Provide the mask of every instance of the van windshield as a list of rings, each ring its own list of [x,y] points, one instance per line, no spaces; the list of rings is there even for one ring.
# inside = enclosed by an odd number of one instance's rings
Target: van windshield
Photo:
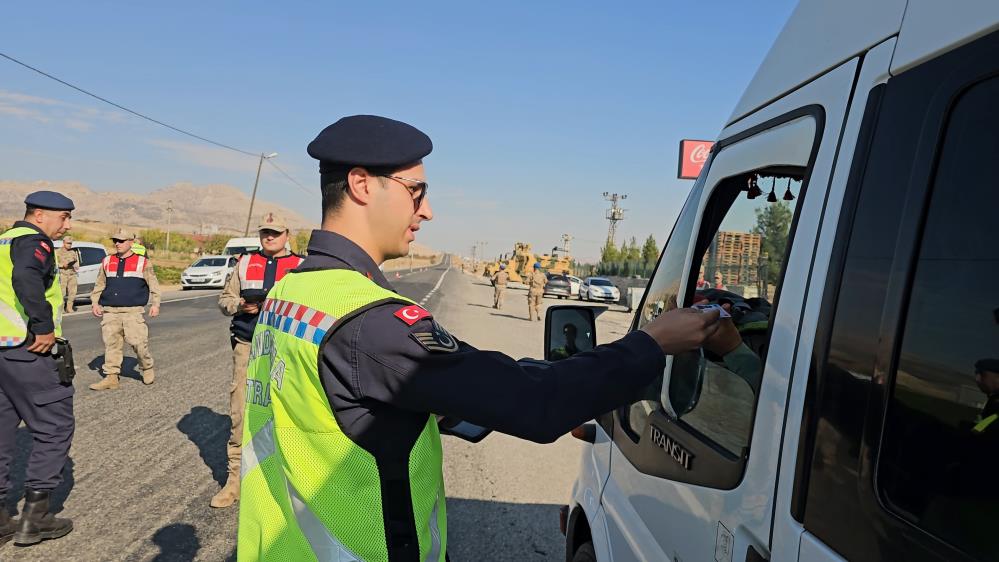
[[[221,267],[226,266],[228,262],[228,258],[204,258],[197,261],[194,265],[194,267]]]
[[[230,255],[237,255],[246,254],[255,251],[260,248],[256,246],[233,246],[231,247],[226,247],[223,254]]]

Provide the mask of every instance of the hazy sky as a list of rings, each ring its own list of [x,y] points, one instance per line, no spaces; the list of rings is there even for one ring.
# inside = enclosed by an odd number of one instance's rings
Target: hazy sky
[[[406,121],[430,134],[436,149],[425,161],[436,218],[419,232],[418,242],[442,249],[467,253],[473,240],[485,241],[487,256],[510,251],[515,241],[531,242],[537,250],[549,250],[564,232],[574,236],[574,255],[594,259],[606,235],[604,190],[628,194],[618,238],[654,234],[661,246],[692,182],[675,179],[678,141],[682,138],[714,139],[796,3],[792,0],[693,2],[661,0],[630,2],[233,2],[23,2],[8,4],[0,29],[0,51],[129,107],[214,140],[253,152],[279,152],[276,162],[309,189],[303,191],[265,166],[259,197],[283,203],[318,222],[318,165],[304,150],[320,129],[344,115],[374,113]],[[251,191],[257,160],[223,150],[130,116],[0,58],[0,180],[77,180],[96,190],[147,192],[181,181],[230,184]]]

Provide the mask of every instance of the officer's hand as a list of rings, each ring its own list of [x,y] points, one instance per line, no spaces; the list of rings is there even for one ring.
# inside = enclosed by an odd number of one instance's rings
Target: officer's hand
[[[259,311],[259,303],[248,303],[241,299],[240,302],[240,311],[244,313],[251,314],[257,314]]]
[[[661,315],[640,329],[654,338],[666,354],[673,355],[699,348],[719,329],[719,313],[716,309],[705,312],[693,309],[675,309]]]
[[[103,309],[100,305],[96,303],[92,305],[92,312],[95,317],[102,317],[103,313]]]
[[[160,312],[160,308],[157,304],[157,306],[152,306],[150,309],[149,313],[151,317],[157,317]]]
[[[719,356],[724,356],[730,353],[739,347],[742,343],[742,339],[731,318],[719,319],[719,328],[712,336],[705,341],[704,348]],[[723,303],[722,307],[727,311],[731,311],[731,305]]]
[[[42,354],[49,352],[55,344],[55,337],[53,332],[45,334],[35,335],[35,341],[27,349],[27,351],[35,353]]]

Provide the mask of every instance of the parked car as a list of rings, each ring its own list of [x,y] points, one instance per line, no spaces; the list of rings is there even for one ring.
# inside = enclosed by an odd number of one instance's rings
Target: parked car
[[[213,288],[222,288],[237,263],[238,257],[231,255],[207,255],[202,257],[182,272],[181,279],[182,290],[187,290],[198,287]]]
[[[78,286],[76,300],[88,300],[97,278],[103,260],[107,255],[106,249],[100,244],[73,240],[73,249],[77,250],[80,256],[79,269],[77,273]],[[62,240],[54,240],[53,244],[55,248],[62,248]]]
[[[570,283],[570,294],[578,298],[579,294],[579,288],[582,283],[582,279],[578,277],[570,275],[566,275],[566,276]]]
[[[572,296],[570,280],[565,276],[560,274],[554,274],[548,273],[547,278],[548,280],[544,288],[543,296],[555,296],[561,299],[566,299]]]
[[[578,294],[581,300],[592,301],[617,302],[620,298],[620,290],[608,279],[601,277],[586,277],[580,286]]]
[[[999,351],[995,291],[999,158],[999,4],[993,0],[942,2],[801,0],[716,139],[677,219],[632,324],[638,330],[662,313],[706,298],[707,304],[728,304],[742,342],[723,357],[702,349],[669,357],[659,378],[628,403],[573,431],[585,444],[578,475],[560,522],[566,533],[566,561],[802,561],[999,560],[999,489],[992,484],[999,461],[999,427],[994,386],[982,383]],[[556,327],[575,321],[580,334],[597,329],[587,306],[550,306],[546,359],[565,346]],[[758,218],[778,209],[788,219],[779,230],[768,228],[763,248],[782,248],[748,268],[743,258]],[[729,295],[695,290],[700,269],[725,271]],[[955,298],[955,280],[964,294],[986,297]]]

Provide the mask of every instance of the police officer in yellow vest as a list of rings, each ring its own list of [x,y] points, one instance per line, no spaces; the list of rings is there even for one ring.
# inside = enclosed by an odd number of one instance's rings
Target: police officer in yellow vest
[[[718,328],[718,314],[673,310],[619,341],[553,364],[520,363],[498,352],[480,351],[452,337],[425,309],[395,292],[377,266],[387,259],[406,255],[420,224],[433,218],[422,159],[432,151],[431,139],[411,125],[377,116],[349,116],[324,129],[309,146],[309,154],[320,161],[323,218],[321,229],[312,232],[305,261],[272,288],[263,305],[251,343],[243,437],[238,560],[441,561],[446,559],[447,534],[438,415],[539,442],[550,442],[585,421],[628,402],[663,372],[666,354],[696,348]]]
[[[61,331],[62,295],[54,256],[52,239],[61,237],[69,229],[73,202],[61,194],[49,191],[40,191],[27,195],[24,220],[16,222],[10,230],[0,234],[0,545],[13,538],[15,544],[28,545],[64,536],[72,530],[72,521],[54,517],[49,511],[49,495],[60,483],[74,432],[73,385],[61,383],[55,359],[50,354]],[[15,450],[15,435],[22,420],[34,439],[25,477],[25,502],[19,522],[12,520],[5,508],[5,498],[10,489],[9,469]]]

